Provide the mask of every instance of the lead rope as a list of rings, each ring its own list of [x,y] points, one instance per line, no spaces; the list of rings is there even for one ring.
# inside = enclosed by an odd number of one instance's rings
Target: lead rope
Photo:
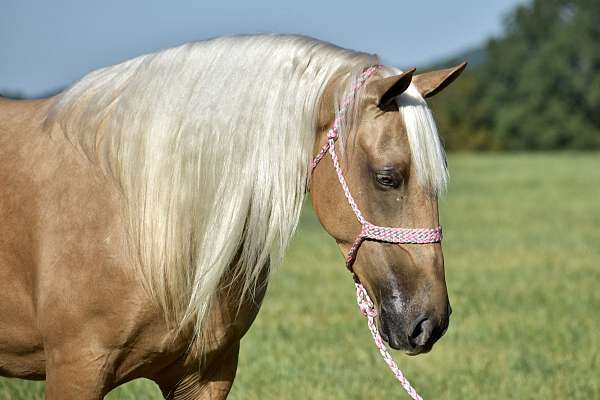
[[[357,303],[359,308],[363,315],[367,317],[367,323],[374,342],[384,360],[396,378],[411,398],[415,400],[423,400],[421,396],[420,396],[404,375],[387,349],[376,325],[375,318],[377,315],[373,302],[368,295],[366,290],[358,278],[356,274],[353,274],[354,283],[356,288]]]
[[[352,196],[343,175],[335,149],[335,144],[343,117],[349,105],[354,99],[354,95],[377,70],[381,69],[382,65],[376,65],[365,69],[360,77],[350,91],[350,95],[345,98],[341,104],[337,115],[332,126],[327,135],[327,142],[320,150],[311,163],[311,175],[318,163],[329,152],[340,183],[346,198],[361,225],[361,231],[352,246],[346,258],[346,265],[352,274],[356,290],[357,304],[362,314],[367,317],[367,323],[374,342],[384,360],[398,381],[413,400],[423,400],[403,374],[387,349],[377,327],[375,320],[377,313],[373,302],[352,267],[359,247],[365,239],[371,239],[393,243],[433,243],[441,241],[441,226],[433,229],[423,228],[416,229],[408,228],[398,228],[382,227],[371,224],[364,218]]]

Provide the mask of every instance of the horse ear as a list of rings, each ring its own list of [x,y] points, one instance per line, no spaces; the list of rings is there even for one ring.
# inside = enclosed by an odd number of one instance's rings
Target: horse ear
[[[421,74],[415,75],[412,81],[413,83],[424,98],[427,98],[433,96],[441,91],[456,79],[466,67],[467,63],[465,62],[451,68],[426,72]]]
[[[397,96],[403,93],[410,85],[415,68],[413,68],[401,74],[372,81],[368,85],[367,90],[375,95],[379,106],[384,106],[388,104]]]

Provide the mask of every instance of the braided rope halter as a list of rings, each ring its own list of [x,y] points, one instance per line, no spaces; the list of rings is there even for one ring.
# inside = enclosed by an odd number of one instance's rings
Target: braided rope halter
[[[327,135],[327,141],[313,160],[311,164],[311,176],[319,162],[329,153],[339,181],[348,202],[361,225],[361,232],[359,233],[346,256],[346,266],[353,275],[354,282],[356,289],[357,303],[360,310],[367,318],[368,326],[375,344],[384,360],[408,394],[415,400],[422,400],[422,398],[411,385],[393,359],[386,347],[376,325],[375,319],[377,312],[373,302],[353,269],[353,265],[359,248],[365,240],[369,240],[400,244],[426,244],[440,242],[442,238],[442,227],[432,228],[401,228],[377,226],[368,222],[362,214],[351,194],[347,183],[344,177],[335,148],[335,143],[345,114],[356,93],[377,70],[381,69],[382,65],[375,65],[365,69],[350,91],[349,95],[343,99],[338,113]]]

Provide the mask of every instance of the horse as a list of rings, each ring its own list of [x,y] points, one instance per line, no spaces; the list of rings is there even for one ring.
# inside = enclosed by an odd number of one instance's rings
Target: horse
[[[46,381],[46,399],[98,399],[122,383],[141,377],[155,380],[166,399],[225,399],[235,378],[240,341],[255,319],[264,296],[270,271],[280,264],[298,221],[306,191],[324,229],[332,236],[343,253],[349,252],[361,227],[338,182],[335,164],[322,161],[312,169],[311,159],[327,141],[332,124],[338,124],[339,167],[356,204],[369,221],[396,227],[431,228],[439,226],[437,200],[448,179],[446,157],[425,98],[438,94],[461,73],[465,65],[418,74],[389,67],[378,67],[357,91],[355,85],[366,69],[380,63],[375,55],[350,50],[304,36],[269,34],[221,37],[164,50],[92,72],[61,93],[45,99],[0,101],[0,375]],[[447,294],[441,243],[394,243],[366,238],[353,256],[352,269],[378,309],[378,330],[391,347],[413,355],[429,351],[447,329],[451,310]],[[343,98],[348,98],[343,119],[339,118]]]

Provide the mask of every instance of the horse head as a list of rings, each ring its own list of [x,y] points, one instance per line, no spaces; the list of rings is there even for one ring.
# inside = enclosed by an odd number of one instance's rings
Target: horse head
[[[335,151],[330,153],[333,162],[320,162],[311,179],[311,200],[322,225],[335,239],[343,254],[349,254],[347,263],[373,300],[379,317],[379,332],[391,347],[415,354],[427,352],[447,329],[451,312],[445,280],[443,254],[439,236],[438,195],[444,188],[447,178],[446,161],[433,119],[424,99],[438,93],[449,84],[463,71],[465,63],[453,68],[414,75],[414,70],[402,72],[388,68],[380,68],[371,76],[365,77],[362,89],[349,95],[354,98],[356,111],[344,118],[349,131],[342,138],[339,165]],[[336,133],[331,127],[339,125],[343,106],[338,102],[335,87],[339,85],[351,86],[341,76],[327,87],[321,101],[316,148],[333,146]],[[410,232],[437,232],[439,239],[420,241],[402,240],[392,243],[376,236],[363,237],[366,224],[394,232],[400,229],[382,227],[401,227]]]

